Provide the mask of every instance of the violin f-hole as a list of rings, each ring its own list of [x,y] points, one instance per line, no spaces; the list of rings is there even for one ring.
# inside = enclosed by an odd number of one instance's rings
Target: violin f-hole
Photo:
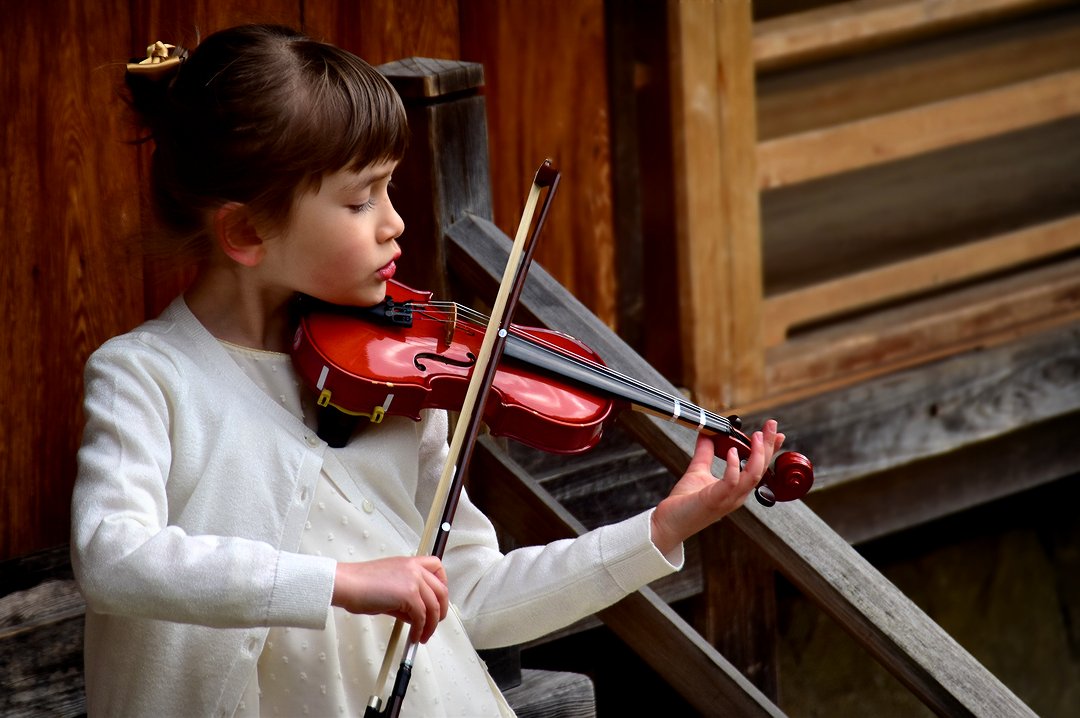
[[[413,362],[415,367],[421,371],[427,371],[426,365],[422,363],[422,360],[428,360],[441,363],[450,366],[465,368],[471,368],[476,362],[476,356],[471,352],[466,352],[466,359],[454,359],[437,353],[427,352],[423,352],[414,356]]]

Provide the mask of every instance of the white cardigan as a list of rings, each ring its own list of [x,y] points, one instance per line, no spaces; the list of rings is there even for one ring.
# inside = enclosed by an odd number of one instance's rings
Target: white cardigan
[[[259,389],[189,311],[179,298],[159,318],[103,345],[86,363],[85,428],[73,501],[72,557],[76,578],[86,599],[86,683],[89,715],[233,715],[255,668],[270,626],[324,627],[337,563],[332,559],[295,553],[325,460],[350,465],[358,488],[397,532],[402,545],[415,547],[446,455],[445,414],[434,411],[420,424],[402,418],[377,427],[342,449],[330,449],[310,428]],[[465,496],[459,505],[445,558],[452,599],[474,645],[479,648],[513,644],[538,637],[596,611],[681,565],[682,553],[664,558],[649,540],[650,511],[567,541],[500,554],[492,526]]]

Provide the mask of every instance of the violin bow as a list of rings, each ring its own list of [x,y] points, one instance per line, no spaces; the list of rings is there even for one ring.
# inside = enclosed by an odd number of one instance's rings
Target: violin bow
[[[446,545],[483,415],[482,410],[495,376],[510,328],[512,315],[520,296],[535,247],[561,176],[546,159],[535,174],[479,352],[475,362],[444,467],[416,554],[442,557]],[[384,707],[382,697],[405,622],[398,618],[393,627],[375,687],[365,712],[365,718],[397,718],[410,680],[418,646],[415,641],[407,641],[393,687]],[[536,225],[530,233],[541,191],[548,188]]]

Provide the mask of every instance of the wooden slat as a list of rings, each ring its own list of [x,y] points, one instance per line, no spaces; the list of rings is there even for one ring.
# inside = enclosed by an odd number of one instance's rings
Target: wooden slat
[[[764,190],[895,160],[1048,122],[1080,113],[1080,70],[1071,70],[966,96],[839,125],[768,140],[758,144],[758,186]]]
[[[753,49],[755,62],[760,70],[770,70],[796,63],[845,53],[917,36],[923,36],[1055,5],[1063,4],[1064,0],[858,0],[853,2],[837,2],[813,10],[785,15],[758,22],[755,26]]]
[[[779,73],[758,74],[757,85],[759,140],[767,140],[880,115],[989,90],[1076,68],[1080,62],[1075,49],[1080,43],[1080,6],[1074,5],[1055,12],[1039,14],[983,28],[957,36],[939,37],[841,61],[798,66]]]
[[[956,291],[943,296],[920,301],[796,337],[767,351],[769,383],[774,392],[773,401],[782,396],[787,400],[827,390],[973,348],[996,344],[1047,327],[1064,324],[1080,316],[1080,259],[1072,259],[1010,277]]]
[[[800,501],[765,509],[750,501],[728,519],[766,553],[782,573],[829,614],[895,676],[936,712],[948,715],[1034,716],[1030,709],[931,620]],[[539,266],[534,266],[522,295],[522,303],[540,323],[572,334],[595,349],[613,368],[667,392],[678,391],[591,315]],[[452,266],[466,280],[479,287],[494,287],[505,263],[510,241],[489,223],[469,218],[451,227],[449,253]],[[624,416],[623,423],[673,473],[684,470],[693,452],[693,432],[639,413]],[[798,426],[785,432],[797,440]]]
[[[669,4],[670,41],[673,55],[671,85],[672,91],[675,228],[679,294],[677,298],[682,338],[684,378],[698,401],[705,403],[732,403],[760,393],[762,385],[760,315],[762,298],[760,224],[757,193],[754,187],[755,167],[754,144],[756,136],[753,65],[749,55],[751,29],[750,4],[741,2],[703,3],[675,0]]]
[[[768,297],[765,303],[764,319],[767,347],[775,346],[786,340],[790,327],[926,292],[1030,263],[1080,247],[1080,214],[957,247],[934,252]]]
[[[600,612],[599,616],[607,625],[704,716],[783,716],[782,712],[675,612],[651,589],[645,588]],[[500,525],[506,528],[521,545],[541,544],[582,534],[587,529],[579,522],[488,437],[479,440],[479,449],[474,456],[472,473],[485,479],[470,486],[470,495]]]

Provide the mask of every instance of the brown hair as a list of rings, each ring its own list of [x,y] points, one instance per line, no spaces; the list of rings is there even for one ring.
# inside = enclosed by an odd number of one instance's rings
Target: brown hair
[[[353,54],[281,26],[248,25],[220,31],[204,39],[169,78],[156,80],[128,72],[127,79],[131,102],[154,143],[151,177],[151,198],[155,213],[176,247],[202,255],[208,248],[206,227],[209,213],[228,201],[246,204],[257,218],[274,226],[284,225],[298,192],[318,189],[322,176],[345,168],[356,170],[377,162],[402,158],[408,135],[404,109],[396,92],[374,68]]]

